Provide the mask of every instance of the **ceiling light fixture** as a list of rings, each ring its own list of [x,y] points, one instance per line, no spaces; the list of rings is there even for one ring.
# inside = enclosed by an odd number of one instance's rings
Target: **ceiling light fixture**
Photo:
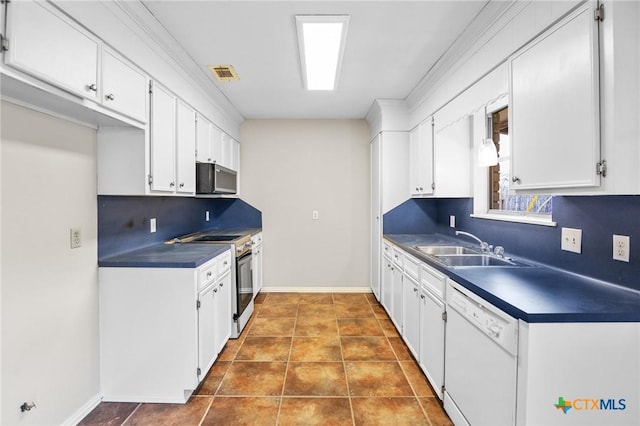
[[[336,90],[341,67],[349,21],[349,15],[296,15],[296,22],[302,74],[304,87],[308,90]]]

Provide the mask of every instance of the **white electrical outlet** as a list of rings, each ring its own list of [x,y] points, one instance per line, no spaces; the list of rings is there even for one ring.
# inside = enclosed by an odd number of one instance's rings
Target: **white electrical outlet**
[[[450,215],[450,222],[449,226],[452,228],[455,228],[455,215]]]
[[[319,212],[315,210],[313,211],[312,212],[312,219],[314,220],[318,220],[319,218]]]
[[[156,222],[156,218],[151,218],[150,221],[150,233],[155,233],[157,231]]]
[[[210,220],[209,211],[206,211],[205,214],[205,220],[208,222]]]
[[[70,248],[73,249],[81,247],[81,229],[79,228],[71,228],[70,231]]]
[[[581,252],[581,245],[582,231],[581,229],[567,228],[562,227],[561,244],[561,250],[568,251],[580,254]]]
[[[630,237],[622,235],[617,235],[613,234],[613,259],[625,262],[629,262],[630,246]]]

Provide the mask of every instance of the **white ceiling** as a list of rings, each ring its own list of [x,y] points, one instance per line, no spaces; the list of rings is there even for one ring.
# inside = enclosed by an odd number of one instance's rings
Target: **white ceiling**
[[[206,73],[210,84],[215,85],[245,118],[363,118],[375,99],[405,99],[440,58],[486,5],[486,1],[319,1],[153,1],[143,0],[143,4],[194,62],[197,72]],[[295,20],[297,14],[347,14],[351,17],[338,89],[334,92],[310,92],[303,89],[300,69]],[[211,64],[232,64],[239,75],[241,81],[224,83],[216,81],[207,68]]]

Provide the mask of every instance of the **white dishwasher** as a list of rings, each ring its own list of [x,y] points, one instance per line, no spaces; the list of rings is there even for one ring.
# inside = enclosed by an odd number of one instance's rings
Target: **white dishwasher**
[[[446,296],[448,309],[447,314],[445,353],[445,385],[444,406],[455,425],[491,426],[514,425],[516,416],[516,394],[518,327],[518,321],[455,282],[448,280]]]

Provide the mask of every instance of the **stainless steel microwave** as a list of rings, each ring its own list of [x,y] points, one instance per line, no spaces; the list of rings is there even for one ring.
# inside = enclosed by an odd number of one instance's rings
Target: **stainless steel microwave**
[[[223,167],[217,164],[205,163],[196,163],[196,194],[237,194],[237,175],[236,171]]]

